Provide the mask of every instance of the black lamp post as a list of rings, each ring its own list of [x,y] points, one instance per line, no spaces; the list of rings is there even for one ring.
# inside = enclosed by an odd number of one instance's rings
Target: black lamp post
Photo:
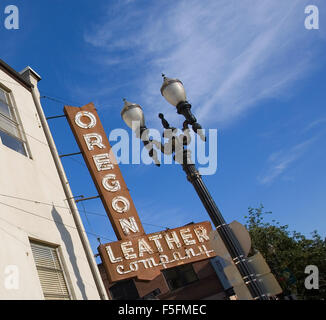
[[[126,124],[136,132],[137,137],[141,139],[148,150],[156,165],[160,165],[154,146],[166,154],[174,154],[175,160],[181,164],[189,182],[193,185],[204,206],[219,234],[250,292],[253,299],[268,300],[248,262],[238,240],[235,236],[223,217],[194,164],[192,163],[190,150],[186,148],[190,141],[189,129],[188,126],[191,125],[193,130],[205,141],[205,137],[202,132],[202,128],[191,111],[191,105],[187,102],[186,97],[185,90],[181,81],[177,79],[172,79],[168,78],[163,75],[164,80],[161,89],[161,93],[168,102],[176,107],[178,114],[182,114],[185,118],[182,129],[183,133],[177,136],[170,137],[169,142],[163,145],[159,142],[149,138],[142,109],[138,104],[128,102],[124,99],[125,104],[121,112],[121,115]],[[169,131],[176,132],[164,118],[163,114],[159,114],[162,124],[165,129],[163,136],[167,137]]]

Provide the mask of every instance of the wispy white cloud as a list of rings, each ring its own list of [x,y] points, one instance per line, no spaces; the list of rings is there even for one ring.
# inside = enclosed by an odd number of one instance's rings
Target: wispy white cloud
[[[278,96],[308,69],[315,53],[304,29],[304,8],[307,1],[301,0],[286,1],[282,0],[228,0],[212,1],[180,0],[178,1],[150,2],[134,1],[120,2],[117,6],[109,8],[103,19],[104,23],[95,25],[86,32],[84,39],[88,44],[104,50],[106,58],[102,65],[113,64],[118,61],[122,66],[138,70],[138,76],[134,83],[138,90],[139,101],[145,106],[155,106],[161,110],[169,110],[167,117],[174,120],[176,116],[173,108],[168,109],[159,92],[161,81],[159,76],[162,71],[169,76],[181,78],[187,90],[191,102],[200,121],[209,124],[215,123],[226,124],[244,114],[261,99]],[[151,110],[150,114],[156,113]]]
[[[267,162],[268,166],[264,174],[259,177],[258,178],[259,183],[266,185],[271,184],[275,179],[281,175],[296,161],[300,158],[308,151],[311,144],[315,141],[317,137],[314,137],[291,147],[272,153],[269,158]]]
[[[305,132],[309,131],[314,128],[318,127],[322,124],[326,123],[326,117],[322,117],[324,118],[320,118],[310,122],[303,130],[303,132]]]

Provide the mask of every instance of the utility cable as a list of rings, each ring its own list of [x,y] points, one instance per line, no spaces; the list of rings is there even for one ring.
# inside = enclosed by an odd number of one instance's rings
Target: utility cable
[[[43,91],[44,90],[39,90],[40,94],[41,94],[40,98],[42,98],[47,99],[60,104],[67,105],[74,105],[78,107],[79,107],[84,104],[69,101],[71,100],[64,98],[54,97],[50,96],[53,94],[49,94]],[[18,83],[0,78],[0,82],[1,81],[15,85],[20,86],[21,88],[21,84],[17,82]],[[105,108],[104,106],[103,108]]]
[[[53,222],[60,224],[73,229],[77,230],[77,228],[73,226],[69,225],[66,224],[60,221],[55,220],[50,218],[45,217],[32,212],[26,210],[9,204],[2,202],[0,202],[0,204],[20,211],[37,217]],[[84,232],[88,234],[93,235],[97,237],[102,237],[100,238],[106,239],[112,242],[118,241],[117,240],[113,240],[102,235],[94,233],[95,232],[89,232],[85,230]]]
[[[20,211],[37,217],[53,222],[57,224],[60,224],[66,227],[73,228],[71,229],[79,230],[75,227],[70,225],[68,225],[60,221],[55,220],[50,218],[45,217],[32,212],[26,210],[6,203],[0,202],[0,204]],[[111,242],[116,242],[119,240],[113,240],[102,235],[93,232],[85,231],[87,230],[83,231],[87,234],[95,236],[97,238],[101,237],[100,238],[108,240]],[[187,247],[186,245],[181,243],[181,245],[179,248]],[[160,232],[163,234],[167,234],[167,230],[165,230]],[[160,253],[159,251],[154,250],[153,253]],[[0,217],[0,219],[6,221],[8,224],[9,222],[5,220]]]
[[[76,103],[68,103],[67,99],[66,101],[64,101],[54,97],[51,97],[46,95],[42,95],[41,94],[40,99],[47,99],[57,103],[65,105],[69,105],[73,104],[77,106],[78,107],[81,105],[79,104],[76,105]]]
[[[0,192],[0,196],[29,202],[33,202],[33,203],[46,205],[68,210],[70,213],[70,208],[56,204],[52,203],[43,202],[41,201],[28,199],[10,195],[2,194]],[[107,218],[107,215],[106,215],[96,212],[85,210],[86,213],[93,215],[100,216],[106,218]],[[149,223],[143,222],[143,224],[161,228],[166,229],[170,229],[170,228],[166,226],[162,226]]]
[[[83,206],[83,211],[87,222],[91,230],[91,231],[95,231],[94,230],[88,218],[85,207],[83,202],[81,202],[82,208]]]

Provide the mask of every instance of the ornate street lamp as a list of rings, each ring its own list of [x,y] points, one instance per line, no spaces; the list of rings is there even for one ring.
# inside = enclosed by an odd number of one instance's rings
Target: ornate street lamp
[[[176,128],[172,128],[160,112],[159,116],[165,129],[162,135],[170,140],[164,145],[157,141],[149,138],[148,131],[146,127],[142,108],[137,104],[128,102],[124,99],[124,106],[121,112],[121,115],[126,124],[136,132],[137,137],[141,139],[148,150],[156,165],[160,165],[154,146],[160,150],[165,154],[174,154],[174,159],[181,164],[187,176],[188,181],[193,185],[207,212],[233,260],[250,292],[253,299],[268,300],[261,287],[245,256],[245,254],[238,240],[234,235],[231,229],[224,219],[214,200],[211,196],[202,178],[191,159],[191,151],[185,147],[190,144],[189,126],[192,126],[193,131],[199,135],[202,140],[206,140],[200,125],[191,111],[191,105],[187,102],[185,90],[181,81],[177,79],[171,79],[163,75],[163,83],[161,89],[161,93],[166,100],[171,104],[176,107],[177,113],[183,115],[185,119],[182,129],[183,133],[176,137]],[[171,137],[171,131],[175,133]]]
[[[167,78],[163,73],[162,75],[164,80],[162,86],[160,90],[163,97],[171,104],[176,107],[178,114],[182,114],[185,118],[184,127],[187,125],[191,125],[194,131],[194,132],[198,133],[201,138],[205,141],[206,140],[202,133],[199,129],[202,129],[201,125],[197,121],[197,120],[191,111],[191,105],[187,102],[185,90],[181,81],[176,79]]]

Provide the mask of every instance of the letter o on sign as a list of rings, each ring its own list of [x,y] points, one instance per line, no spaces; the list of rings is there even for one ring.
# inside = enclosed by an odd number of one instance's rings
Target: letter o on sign
[[[96,123],[96,118],[91,112],[85,111],[80,111],[82,112],[78,112],[75,116],[75,122],[80,128],[87,129],[95,127]],[[85,117],[89,118],[90,122],[89,123],[85,123],[81,121],[81,117]]]
[[[129,200],[122,196],[118,196],[114,198],[113,197],[112,203],[112,207],[116,212],[121,213],[121,214],[126,212],[129,211],[130,207],[130,205]],[[122,203],[122,206],[119,204]]]

